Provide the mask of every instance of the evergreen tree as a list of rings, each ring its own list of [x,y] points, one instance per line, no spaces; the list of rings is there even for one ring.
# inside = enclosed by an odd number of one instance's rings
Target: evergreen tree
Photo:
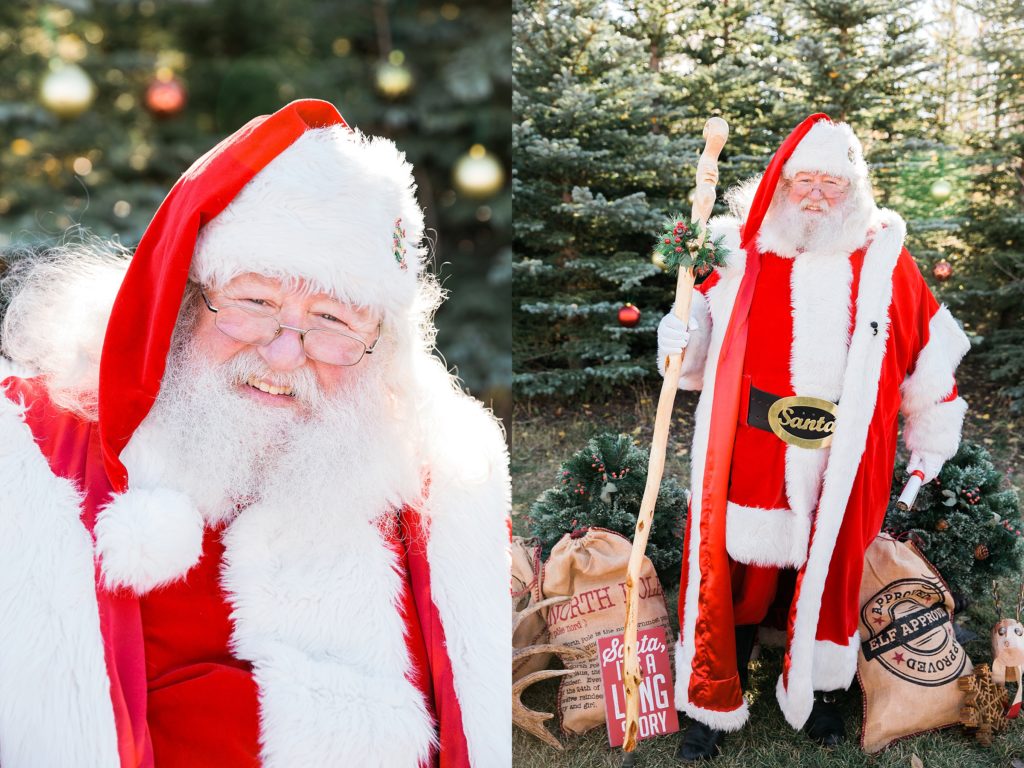
[[[676,108],[683,115],[678,127],[689,136],[700,136],[705,119],[712,114],[724,116],[730,124],[730,136],[720,161],[721,190],[762,172],[781,141],[800,118],[795,120],[787,102],[788,71],[793,66],[795,46],[791,32],[795,17],[779,0],[741,0],[724,4],[708,0],[689,0],[678,15],[677,49],[664,70]]]
[[[1002,383],[1015,411],[1024,411],[1024,87],[1024,7],[1011,0],[983,0],[975,8],[985,21],[975,52],[986,74],[976,90],[977,128],[968,136],[975,173],[970,186],[970,203],[962,232],[963,249],[953,263],[957,273],[951,284],[957,289],[948,298],[984,337],[986,350],[982,355],[993,379]]]
[[[946,463],[936,479],[921,488],[914,509],[905,512],[896,509],[895,503],[907,479],[905,463],[898,463],[895,469],[891,506],[885,520],[885,528],[897,537],[908,538],[918,546],[955,592],[965,595],[986,594],[993,579],[1019,573],[1024,549],[1023,526],[1016,490],[1003,487],[1003,477],[995,468],[987,451],[979,445],[964,441],[955,457]]]
[[[672,99],[653,66],[650,49],[616,27],[603,0],[517,0],[513,16],[514,125],[513,141],[516,164],[514,191],[516,208],[514,288],[516,295],[514,353],[517,392],[524,395],[567,394],[625,384],[652,373],[653,329],[671,302],[671,282],[648,261],[655,236],[667,214],[683,207],[680,198],[690,187],[699,142],[664,129],[673,122]],[[629,328],[618,326],[616,310],[629,301],[644,311],[638,326]]]
[[[510,33],[507,7],[476,1],[425,6],[412,0],[371,3],[318,0],[247,0],[95,2],[0,3],[0,247],[54,241],[76,224],[102,236],[117,235],[129,247],[137,241],[160,201],[180,174],[217,141],[258,114],[266,114],[299,97],[316,97],[333,101],[352,125],[367,133],[391,136],[414,164],[429,228],[435,235],[434,259],[452,297],[438,316],[439,347],[474,392],[508,410],[511,190],[499,180],[488,190],[465,190],[453,178],[457,162],[479,143],[501,173],[510,166]],[[186,104],[161,113],[146,91],[157,82],[186,89]],[[72,73],[72,97],[41,93],[49,72]]]
[[[582,528],[599,527],[617,531],[632,540],[647,478],[647,456],[627,435],[604,433],[593,437],[586,446],[561,465],[559,484],[543,493],[530,508],[529,518],[531,534],[538,538],[543,547],[543,557],[547,558],[553,546],[566,534]],[[679,583],[681,566],[682,534],[687,505],[686,493],[673,478],[662,480],[646,551],[658,573],[662,586],[669,588]]]

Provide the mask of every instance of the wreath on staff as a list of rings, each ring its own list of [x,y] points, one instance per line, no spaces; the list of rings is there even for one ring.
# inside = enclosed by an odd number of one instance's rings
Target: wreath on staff
[[[714,268],[724,266],[727,250],[723,243],[724,235],[712,240],[706,236],[706,229],[696,220],[687,223],[685,217],[680,213],[666,221],[665,228],[654,249],[664,263],[666,269],[692,269],[695,276],[699,279],[706,278]]]

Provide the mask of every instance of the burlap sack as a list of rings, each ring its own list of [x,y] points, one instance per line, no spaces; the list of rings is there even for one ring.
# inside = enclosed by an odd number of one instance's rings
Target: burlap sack
[[[970,659],[955,637],[952,624],[953,600],[946,584],[930,564],[912,544],[901,542],[883,534],[878,536],[868,549],[860,593],[861,610],[859,627],[861,646],[858,656],[858,677],[864,696],[862,747],[866,753],[877,752],[897,739],[957,723],[963,697],[956,683],[959,677],[972,671]]]
[[[511,551],[511,579],[512,619],[515,623],[516,614],[531,605],[542,601],[542,574],[541,547],[536,540],[513,536]],[[514,649],[547,643],[548,635],[545,612],[542,610],[527,616],[513,634],[512,643]],[[550,661],[551,654],[537,654],[513,663],[512,672],[513,682],[531,672],[546,668]]]
[[[620,534],[604,529],[592,528],[580,533],[566,534],[554,547],[544,569],[543,592],[547,598],[562,595],[572,596],[571,601],[549,608],[548,625],[551,642],[573,647],[594,649],[595,653],[589,660],[569,662],[575,673],[564,678],[560,684],[558,702],[562,730],[576,735],[606,723],[599,664],[596,655],[596,639],[601,636],[620,634],[624,631],[625,605],[625,577],[632,543]],[[641,573],[638,615],[640,629],[657,626],[668,628],[667,609],[659,580],[649,559],[645,557]]]

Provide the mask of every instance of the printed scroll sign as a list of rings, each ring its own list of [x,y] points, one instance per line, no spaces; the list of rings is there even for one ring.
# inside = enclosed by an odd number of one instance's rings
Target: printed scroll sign
[[[679,728],[678,718],[673,699],[673,685],[665,629],[660,626],[638,632],[638,650],[643,679],[639,686],[640,701],[639,740],[676,732]],[[624,741],[625,715],[625,697],[622,673],[623,636],[616,635],[598,638],[597,645],[606,713],[606,720],[610,747],[620,747]]]

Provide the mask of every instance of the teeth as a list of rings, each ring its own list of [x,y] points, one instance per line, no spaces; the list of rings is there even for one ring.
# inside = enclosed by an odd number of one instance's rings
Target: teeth
[[[281,386],[281,387],[270,384],[252,375],[247,381],[248,385],[258,389],[261,391],[275,395],[279,395],[294,396],[293,389],[290,387]]]

